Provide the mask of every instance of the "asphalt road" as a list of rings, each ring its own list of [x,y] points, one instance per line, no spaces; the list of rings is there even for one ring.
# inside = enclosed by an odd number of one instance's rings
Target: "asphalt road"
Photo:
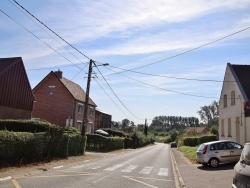
[[[170,151],[169,145],[161,144],[155,144],[155,145],[134,150],[129,150],[129,152],[114,154],[116,155],[105,155],[105,157],[92,162],[91,161],[84,164],[45,172],[35,175],[14,179],[0,183],[0,187],[13,188],[67,188],[71,187],[76,188],[80,187],[89,188],[97,187],[100,188],[138,188],[145,187],[159,188],[163,187],[174,188],[175,184],[174,176],[172,168],[172,164],[169,149]]]

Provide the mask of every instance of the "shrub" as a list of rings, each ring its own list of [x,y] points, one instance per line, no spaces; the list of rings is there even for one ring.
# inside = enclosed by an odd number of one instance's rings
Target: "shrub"
[[[131,138],[125,138],[124,143],[124,147],[125,149],[130,148],[134,147],[133,146],[133,139]]]
[[[87,136],[87,141],[86,148],[90,150],[101,151],[110,151],[124,148],[124,138],[118,137],[105,137],[100,135],[94,134],[90,134],[88,135]]]
[[[207,142],[214,141],[218,140],[216,135],[203,135],[205,136],[195,137],[187,137],[183,138],[183,144],[186,146],[196,146],[203,143]]]
[[[133,139],[133,148],[137,148],[145,146],[149,144],[154,143],[155,140],[152,135],[148,135],[148,136],[145,135],[141,132],[135,132],[132,137]]]
[[[197,137],[187,137],[183,139],[183,144],[186,146],[195,146],[199,145],[199,138]]]

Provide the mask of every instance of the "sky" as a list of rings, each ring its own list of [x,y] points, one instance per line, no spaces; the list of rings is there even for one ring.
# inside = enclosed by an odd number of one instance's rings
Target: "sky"
[[[59,36],[57,36],[28,14],[12,0],[0,0],[0,58],[13,57],[22,57],[32,89],[51,71],[61,70],[64,77],[78,84],[86,91],[88,67],[90,59],[96,62],[97,67],[93,67],[90,91],[90,97],[97,104],[97,108],[112,115],[112,121],[121,121],[126,118],[137,124],[144,124],[146,118],[149,123],[154,117],[162,115],[170,116],[199,117],[198,111],[202,106],[209,105],[215,100],[219,101],[224,76],[227,63],[236,64],[250,64],[250,0],[155,0],[104,0],[100,1],[66,0],[45,0],[41,1],[25,0],[15,0]],[[102,66],[106,62],[110,66]]]

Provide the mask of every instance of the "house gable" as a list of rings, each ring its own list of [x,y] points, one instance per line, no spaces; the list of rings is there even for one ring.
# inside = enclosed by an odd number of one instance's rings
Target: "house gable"
[[[22,109],[30,111],[32,111],[33,107],[33,103],[35,99],[29,82],[23,62],[21,57],[15,57],[11,58],[0,58],[0,106],[10,107],[11,108]]]

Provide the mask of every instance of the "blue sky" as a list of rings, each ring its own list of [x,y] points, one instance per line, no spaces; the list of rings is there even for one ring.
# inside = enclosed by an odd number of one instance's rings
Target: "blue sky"
[[[160,115],[181,116],[192,116],[199,117],[197,113],[201,106],[208,105],[214,100],[219,100],[222,82],[210,82],[190,80],[184,79],[212,80],[222,81],[227,63],[238,64],[250,64],[250,29],[196,50],[168,59],[171,57],[219,39],[246,28],[250,27],[250,0],[190,0],[186,1],[164,0],[153,1],[149,0],[104,0],[100,1],[64,0],[45,0],[41,1],[23,0],[16,0],[23,6],[54,31],[88,57],[99,63],[110,63],[109,67],[98,67],[104,77],[116,95],[116,97],[110,89],[96,68],[93,69],[98,78],[92,79],[90,92],[90,96],[101,110],[111,114],[113,120],[120,121],[126,118],[137,123],[144,123],[145,118],[150,119]],[[55,71],[59,69],[63,71],[63,76],[77,83],[85,90],[89,59],[77,52],[50,32],[39,23],[28,18],[12,0],[0,0],[0,7],[0,36],[0,42],[1,46],[0,57],[9,57],[22,56],[32,88],[36,86],[51,70]],[[38,39],[2,13],[4,12],[35,35]],[[142,73],[128,72],[113,74],[122,71],[121,69],[133,70]],[[168,77],[186,78],[181,80]],[[57,39],[58,43],[53,38]]]

